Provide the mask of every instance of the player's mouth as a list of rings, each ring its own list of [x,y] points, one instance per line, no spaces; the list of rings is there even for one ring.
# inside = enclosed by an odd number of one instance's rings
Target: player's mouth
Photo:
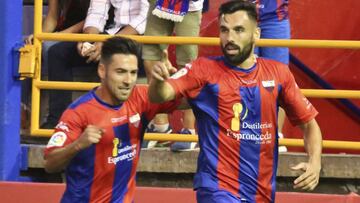
[[[225,46],[225,50],[227,54],[231,55],[235,55],[239,54],[240,50],[240,47],[236,45],[232,44],[228,44]]]
[[[129,87],[120,87],[118,88],[122,94],[128,94],[130,92],[131,88]]]

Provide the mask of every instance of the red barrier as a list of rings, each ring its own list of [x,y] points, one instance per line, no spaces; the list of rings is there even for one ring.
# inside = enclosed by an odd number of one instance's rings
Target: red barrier
[[[18,202],[35,203],[44,202],[48,203],[59,202],[60,199],[65,188],[65,184],[43,183],[5,182],[0,182],[0,202],[9,203],[20,203]],[[195,192],[191,189],[169,188],[141,187],[136,188],[135,203],[195,203],[196,201]],[[279,203],[323,203],[360,203],[360,196],[354,193],[347,195],[317,194],[290,192],[277,192],[276,197],[276,202]]]

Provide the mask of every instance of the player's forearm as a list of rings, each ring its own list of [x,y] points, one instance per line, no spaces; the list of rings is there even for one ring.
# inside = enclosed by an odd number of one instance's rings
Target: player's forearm
[[[168,101],[175,99],[175,92],[172,86],[168,83],[163,81],[159,81],[155,79],[152,79],[149,86],[149,98],[151,102],[156,103],[160,103]]]
[[[312,119],[312,120],[305,124],[300,127],[303,129],[304,135],[304,143],[307,154],[308,152],[309,158],[309,163],[314,164],[318,164],[320,168],[321,167],[321,163],[322,143],[322,137],[320,129],[315,119]]]
[[[50,152],[45,158],[45,171],[49,173],[52,173],[59,172],[65,169],[68,164],[71,160],[80,150],[78,146],[77,147],[77,142],[74,142],[70,144],[63,148],[56,149]]]

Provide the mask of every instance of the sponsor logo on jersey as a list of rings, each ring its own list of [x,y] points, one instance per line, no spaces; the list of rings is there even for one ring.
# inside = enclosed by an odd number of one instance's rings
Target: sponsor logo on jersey
[[[62,121],[61,121],[56,125],[55,129],[59,129],[63,131],[69,132],[69,129],[66,123]]]
[[[179,70],[170,77],[170,78],[175,79],[177,79],[187,74],[188,73],[188,69],[187,68],[183,68]]]
[[[264,144],[271,143],[272,138],[272,134],[268,131],[265,132],[265,134],[256,134],[253,130],[258,130],[269,129],[273,128],[273,124],[268,122],[262,123],[250,123],[244,120],[247,118],[248,114],[248,108],[244,105],[246,104],[239,103],[235,103],[232,108],[234,116],[231,120],[231,121],[230,125],[231,129],[227,129],[227,133],[226,136],[230,137],[238,141],[243,140],[254,141],[255,144]],[[240,127],[242,130],[246,130],[244,133],[240,131]]]
[[[251,124],[247,122],[243,122],[242,125],[242,129],[251,129],[256,130],[265,129],[269,129],[273,127],[273,124],[271,123],[266,122],[264,123],[251,123]]]
[[[127,116],[124,116],[116,118],[111,118],[111,123],[119,123],[125,120],[126,120]]]
[[[53,147],[59,147],[63,146],[67,138],[67,135],[63,132],[57,132],[53,134],[46,147],[48,148]]]
[[[268,131],[267,130],[264,134],[262,133],[258,134],[252,133],[241,133],[232,131],[229,129],[227,129],[227,136],[232,138],[238,141],[242,140],[253,141],[254,141],[254,144],[267,144],[271,143],[272,139],[272,134]]]
[[[113,145],[112,156],[110,157],[108,157],[108,163],[116,165],[118,162],[123,161],[131,161],[136,157],[137,151],[137,144],[129,145],[124,145],[123,147],[123,144],[119,138],[114,138],[113,141]]]
[[[234,131],[238,131],[240,130],[241,122],[242,121],[246,118],[248,113],[248,109],[245,107],[244,109],[244,105],[240,103],[235,103],[234,105],[233,103],[233,108],[232,108],[234,116],[231,120],[231,130]]]

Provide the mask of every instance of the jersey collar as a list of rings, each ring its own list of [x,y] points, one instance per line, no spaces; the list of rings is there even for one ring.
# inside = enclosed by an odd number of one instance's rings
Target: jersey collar
[[[250,73],[254,70],[256,69],[257,62],[255,62],[253,66],[250,68],[249,69],[245,69],[241,67],[235,66],[229,63],[224,56],[221,56],[220,58],[224,63],[226,66],[236,71],[238,71],[246,73]]]
[[[124,103],[122,103],[118,105],[111,105],[105,102],[98,97],[95,92],[97,91],[95,90],[99,87],[96,87],[92,89],[91,92],[91,93],[96,100],[98,102],[102,105],[109,108],[116,110],[119,110],[123,104]]]

